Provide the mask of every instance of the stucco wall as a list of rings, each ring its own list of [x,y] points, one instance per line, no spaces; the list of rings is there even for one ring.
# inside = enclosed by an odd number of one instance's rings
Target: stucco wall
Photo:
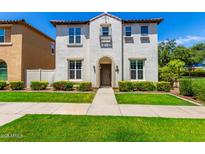
[[[112,61],[112,87],[118,87],[118,81],[122,80],[122,45],[124,44],[124,80],[130,80],[129,65],[129,58],[134,58],[138,59],[142,58],[146,59],[145,64],[145,80],[152,81],[158,81],[158,64],[157,41],[157,24],[131,24],[133,33],[133,43],[126,43],[124,37],[121,33],[124,33],[124,26],[120,20],[107,16],[106,19],[104,15],[91,21],[88,25],[57,25],[56,28],[57,33],[56,42],[56,61],[55,80],[68,80],[68,59],[83,59],[82,68],[82,81],[91,81],[94,87],[99,87],[100,81],[100,75],[99,60],[104,57],[109,57]],[[102,24],[106,23],[111,25],[112,48],[102,48],[100,45],[100,29]],[[81,40],[83,46],[73,47],[68,46],[68,27],[81,27],[81,32],[82,36]],[[141,35],[140,32],[140,25],[149,25],[149,35],[150,43],[141,44],[140,40]],[[119,72],[115,71],[118,66]]]
[[[55,56],[51,51],[51,45],[52,41],[49,39],[43,36],[24,26],[23,29],[22,34],[23,32],[22,58],[22,78],[24,81],[25,77],[26,69],[54,69],[55,67]]]
[[[22,36],[21,32],[22,30],[22,26],[20,25],[10,25],[11,34],[11,42],[6,45],[1,44],[0,47],[0,59],[5,61],[7,64],[8,77],[8,81],[16,81],[21,80],[21,73],[22,75],[21,67],[22,43]],[[6,26],[8,29],[8,25],[0,25],[2,27]]]
[[[89,26],[87,25],[78,25],[72,26],[60,25],[56,27],[57,32],[56,33],[57,37],[56,38],[56,62],[55,79],[56,81],[61,80],[68,80],[68,60],[74,59],[75,60],[79,59],[83,60],[82,65],[82,71],[83,69],[82,76],[82,80],[85,81],[90,81],[89,78],[89,33]],[[81,38],[82,46],[74,47],[72,47],[68,46],[68,28],[70,27],[81,27]]]
[[[105,19],[105,16],[101,16],[103,17],[98,18],[90,23],[90,66],[90,78],[93,83],[93,86],[99,87],[100,80],[99,76],[99,62],[100,58],[105,57],[109,57],[112,61],[112,68],[111,72],[112,80],[112,86],[116,88],[118,81],[122,80],[122,62],[121,64],[122,58],[122,26],[121,21],[114,18],[107,16]],[[100,43],[100,32],[101,24],[105,24],[106,21],[109,26],[110,23],[111,27],[112,44],[112,48],[101,48]],[[115,69],[117,65],[119,69],[119,72],[115,72]],[[93,67],[94,65],[96,68],[96,73],[94,72]]]
[[[8,81],[16,81],[25,80],[26,69],[54,69],[55,67],[55,55],[51,55],[51,40],[37,33],[21,24],[15,24],[11,25],[7,24],[5,25],[0,25],[0,27],[5,28],[10,28],[11,40],[10,42],[5,42],[7,43],[0,44],[0,60],[4,60],[7,64],[8,70]]]
[[[126,43],[124,38],[124,80],[130,80],[129,64],[129,60],[130,58],[135,59],[146,59],[145,62],[144,73],[145,77],[144,80],[151,81],[158,81],[158,52],[157,45],[158,47],[157,30],[157,25],[155,24],[130,24],[129,26],[133,27],[132,28],[132,35],[133,43]],[[141,43],[141,39],[140,27],[142,26],[145,25],[149,27],[149,33],[148,38],[149,36],[150,42],[148,43]],[[129,25],[123,25],[124,27]]]

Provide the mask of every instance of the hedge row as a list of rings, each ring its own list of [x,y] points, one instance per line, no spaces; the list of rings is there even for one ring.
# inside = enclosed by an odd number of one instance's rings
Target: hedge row
[[[8,85],[7,82],[3,81],[0,81],[0,90],[4,90],[7,85]]]
[[[205,101],[205,79],[193,79],[188,78],[184,79],[180,79],[179,82],[179,86],[180,94],[186,96],[193,96],[198,99],[203,100]]]
[[[205,77],[205,70],[201,69],[197,69],[195,70],[194,70],[189,73],[189,71],[185,71],[184,76],[189,76],[190,73],[190,76],[195,77]]]
[[[56,81],[58,82],[54,82],[53,85],[52,85],[55,90],[69,91],[73,90],[73,84],[74,86],[73,82],[67,81]]]
[[[30,86],[32,90],[46,90],[49,83],[46,81],[31,81],[31,85]]]
[[[13,90],[23,90],[24,88],[24,82],[22,81],[13,81],[8,83],[5,81],[0,81],[0,90],[3,90],[7,88],[5,87],[9,87]]]
[[[92,89],[92,83],[90,82],[84,82],[76,83],[78,84],[68,81],[56,81],[58,82],[54,82],[52,85],[54,89],[55,90],[70,91],[74,90],[74,85],[76,85],[76,89],[80,90],[81,91],[91,91]],[[5,87],[9,87],[13,90],[23,90],[24,88],[24,82],[22,81],[16,81],[7,83],[6,81],[0,81],[0,90],[3,90],[7,88]],[[30,86],[32,90],[46,90],[49,84],[47,81],[31,81],[31,85]]]
[[[56,81],[58,82],[54,82],[52,85],[55,91],[56,90],[71,91],[74,89],[74,85],[76,89],[80,91],[91,91],[92,89],[92,83],[90,82],[85,82],[75,83],[68,81]]]
[[[133,91],[162,91],[169,92],[171,89],[171,84],[168,82],[157,82],[141,81],[134,81],[136,82],[128,81],[120,81],[119,84],[119,90],[122,91],[126,92]]]

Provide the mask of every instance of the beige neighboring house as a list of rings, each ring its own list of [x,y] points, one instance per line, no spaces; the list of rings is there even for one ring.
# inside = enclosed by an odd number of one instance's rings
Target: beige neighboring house
[[[0,80],[17,81],[25,81],[26,77],[26,69],[55,69],[55,41],[51,38],[29,24],[24,20],[0,20]]]
[[[83,21],[74,21],[52,20],[51,22],[56,28],[56,59],[55,80],[68,80],[77,82],[86,81],[91,81],[93,86],[94,87],[109,86],[118,87],[118,81],[124,80],[139,81],[158,81],[158,38],[157,27],[163,20],[162,18],[148,19],[141,19],[125,20],[111,14],[104,13],[89,20]]]

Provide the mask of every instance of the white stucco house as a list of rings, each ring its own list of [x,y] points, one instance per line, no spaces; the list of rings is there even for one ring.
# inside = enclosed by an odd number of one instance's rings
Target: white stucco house
[[[64,80],[77,81],[75,82],[86,81],[91,81],[94,87],[107,86],[118,87],[118,81],[125,80],[142,81],[140,80],[149,81],[158,81],[158,52],[157,48],[158,44],[157,25],[164,19],[160,18],[137,20],[138,19],[129,20],[125,20],[107,13],[104,13],[87,21],[72,21],[52,20],[51,22],[56,28],[56,60],[55,81]]]

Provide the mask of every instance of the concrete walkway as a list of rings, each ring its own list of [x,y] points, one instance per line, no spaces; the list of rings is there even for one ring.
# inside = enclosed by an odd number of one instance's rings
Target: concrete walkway
[[[87,114],[90,115],[121,115],[120,109],[115,97],[114,92],[112,88],[100,88],[97,92],[97,93],[89,109],[88,110]]]
[[[14,103],[4,102],[0,103],[0,126],[10,122],[23,116],[27,114],[53,114],[76,115],[101,115],[122,116],[128,116],[151,117],[156,117],[179,118],[201,118],[205,119],[205,107],[201,106],[179,106],[157,105],[118,105],[114,95],[113,89],[109,88],[100,88],[97,93],[94,99],[92,104],[80,103],[22,103]]]

